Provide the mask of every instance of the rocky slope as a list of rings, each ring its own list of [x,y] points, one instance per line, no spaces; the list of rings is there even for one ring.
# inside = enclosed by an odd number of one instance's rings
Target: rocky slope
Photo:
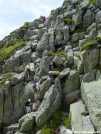
[[[101,132],[101,91],[100,80],[101,82],[101,73],[100,75],[101,67],[101,15],[101,0],[64,0],[63,5],[55,10],[52,10],[50,16],[46,18],[45,22],[41,20],[41,17],[33,22],[26,22],[23,26],[18,29],[14,31],[8,36],[3,39],[0,43],[0,105],[0,127],[1,133],[8,134],[14,133],[19,134],[19,133],[46,134],[52,134],[57,132],[55,131],[60,131],[61,134],[66,134],[77,133],[81,134],[83,132],[88,133]],[[40,92],[37,93],[37,98],[36,102],[32,106],[32,113],[25,115],[24,102],[29,98],[34,99],[35,93],[32,86],[33,82],[37,82],[41,78],[40,88]],[[31,64],[31,72],[29,80],[25,81],[23,73],[24,69],[27,64]],[[70,118],[66,115],[70,110]],[[65,115],[64,109],[66,109],[66,113]],[[69,124],[71,118],[71,126]],[[57,119],[57,123],[55,122]],[[10,126],[10,124],[14,124]]]

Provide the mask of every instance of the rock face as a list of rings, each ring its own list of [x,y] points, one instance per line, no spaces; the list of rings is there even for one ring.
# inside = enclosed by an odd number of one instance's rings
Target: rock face
[[[21,118],[19,120],[19,126],[18,126],[20,134],[21,133],[27,133],[28,131],[28,133],[32,130],[33,130],[34,125],[35,121],[35,115],[33,111],[32,113],[30,113],[26,115],[25,115]]]
[[[49,120],[49,116],[50,118],[52,114],[60,107],[61,103],[60,95],[58,91],[59,90],[55,88],[53,84],[48,91],[46,93],[40,107],[39,108],[37,112],[36,118],[36,122],[38,127],[42,126],[47,120],[48,118]]]
[[[93,133],[94,132],[95,132],[92,124],[90,120],[88,114],[87,116],[83,115],[82,114],[82,113],[86,113],[85,110],[85,106],[80,99],[79,101],[70,105],[71,120],[72,126],[72,130],[74,133],[75,134],[80,133],[84,131],[88,133],[89,132]]]
[[[82,81],[81,88],[81,92],[82,98],[86,105],[90,115],[90,118],[93,124],[97,129],[97,131],[101,131],[100,122],[101,124],[101,118],[99,117],[101,117],[100,113],[101,109],[100,107],[101,103],[100,98],[101,100],[101,92],[100,94],[101,90],[100,91],[101,87],[101,83],[100,85],[101,81],[101,76],[97,74],[99,74],[97,71],[96,75],[94,75],[95,77],[95,80],[90,80],[88,83],[88,80],[84,81],[86,80]],[[95,74],[93,73],[88,75],[92,77],[90,78],[94,78],[92,75],[92,74]]]

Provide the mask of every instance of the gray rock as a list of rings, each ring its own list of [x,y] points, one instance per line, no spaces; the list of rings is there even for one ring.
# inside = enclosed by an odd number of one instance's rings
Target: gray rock
[[[97,27],[95,22],[93,23],[87,28],[87,32],[89,32],[93,30],[93,29],[97,29],[95,28]]]
[[[38,40],[38,35],[33,35],[30,39],[31,41]]]
[[[41,38],[44,34],[44,33],[48,31],[47,28],[41,28],[43,29],[39,29],[39,33],[38,34],[40,40]]]
[[[49,37],[48,33],[45,33],[42,38],[41,40],[37,45],[36,51],[38,56],[41,57],[43,52],[45,51],[43,50],[47,50],[49,46],[48,42],[49,44]]]
[[[87,9],[90,3],[90,0],[84,0],[84,1],[80,3],[79,8],[82,10]]]
[[[61,99],[63,97],[61,85],[59,78],[56,78],[55,81],[55,85],[54,85],[56,88],[56,90],[57,88],[60,94]]]
[[[92,69],[98,65],[99,61],[99,49],[94,49],[92,50],[86,50],[81,53],[82,55],[82,61],[84,65],[84,73],[86,73],[90,71]],[[93,55],[93,56],[92,57],[92,55]],[[92,61],[93,61],[93,62],[92,63]]]
[[[47,75],[48,75],[48,73],[50,69],[50,60],[48,56],[46,56],[42,58],[40,63],[40,67],[39,76],[41,77]]]
[[[70,72],[70,68],[66,68],[61,72],[59,73],[58,78],[62,79],[64,77]]]
[[[87,27],[90,26],[91,22],[91,10],[89,8],[84,15],[83,18],[83,27]]]
[[[101,120],[100,116],[101,112],[100,114],[101,109],[100,104],[101,106],[101,100],[100,102],[101,96],[101,92],[100,88],[101,90],[101,86],[100,82],[101,84],[101,79],[99,78],[100,79],[90,82],[82,82],[81,87],[81,92],[82,98],[85,103],[85,105],[86,105],[89,112],[90,118],[92,122],[92,123],[95,127],[97,131],[101,131],[101,127],[100,126]]]
[[[22,72],[21,74],[16,74],[16,75],[12,77],[10,81],[11,85],[14,85],[18,83],[19,82],[23,81],[24,80],[24,76]]]
[[[53,113],[54,112],[60,107],[61,103],[60,95],[58,91],[58,88],[57,90],[53,84],[48,91],[46,93],[40,107],[39,108],[37,112],[36,119],[36,123],[38,127],[42,126],[51,116]]]
[[[50,71],[47,73],[51,76],[57,76],[59,73],[59,71]]]
[[[35,120],[35,113],[33,112],[28,114],[27,114],[23,116],[23,117],[19,119],[19,126],[18,126],[20,130],[18,130],[22,133],[24,133],[32,131],[34,126]]]
[[[69,28],[70,27],[67,26],[63,27],[62,32],[63,32],[64,42],[65,43],[68,41],[69,37]]]
[[[33,52],[31,56],[31,61],[33,62],[37,59],[36,54],[36,52]]]
[[[93,39],[97,36],[98,32],[96,29],[93,29],[90,33],[91,39]]]
[[[66,94],[71,92],[72,91],[77,90],[75,89],[79,89],[80,85],[79,77],[79,73],[76,71],[72,70],[71,72],[70,70],[70,73],[67,78],[65,83],[64,86],[63,92]],[[73,84],[72,85],[72,83],[73,83]]]
[[[90,120],[88,115],[86,116],[85,116],[81,114],[85,112],[85,106],[80,99],[79,101],[70,105],[71,120],[72,128],[72,129],[74,133],[75,134],[79,133],[79,134],[83,131],[84,131],[90,134],[89,132],[91,132],[93,134],[95,131],[93,126]]]
[[[72,35],[72,42],[74,42],[78,41],[79,37],[79,35],[80,34],[76,33]]]
[[[68,52],[71,48],[72,50],[72,46],[70,45],[66,46],[65,47],[65,52]]]
[[[44,24],[39,24],[38,29],[39,27],[39,29],[44,27]]]
[[[48,91],[51,85],[52,81],[50,77],[47,78],[47,79],[43,81],[40,85],[40,97],[42,100],[45,94],[47,90]],[[43,76],[41,79],[42,81]],[[48,84],[47,85],[47,83],[48,83]]]
[[[100,0],[96,0],[96,5],[99,7],[101,7],[101,1]]]
[[[83,45],[86,41],[86,39],[82,39],[84,40],[79,40],[79,47],[82,47]]]
[[[56,56],[55,56],[53,60],[52,60],[55,65],[60,67],[63,63],[62,59],[60,57]]]
[[[55,51],[55,46],[54,42],[55,42],[54,36],[54,32],[52,32],[50,33],[49,44],[49,50],[51,51]]]
[[[75,25],[69,25],[69,29],[71,33],[72,32],[75,30]]]
[[[68,66],[69,68],[72,64],[73,66],[74,61],[73,56],[73,49],[69,49],[69,51],[67,53],[68,62]]]
[[[76,27],[77,26],[82,22],[82,11],[79,11],[79,12],[73,15],[72,18],[75,23]]]
[[[96,13],[95,18],[96,23],[100,23],[101,21],[101,11],[100,11]]]
[[[55,43],[55,45],[61,45],[63,40],[63,34],[60,32],[58,32],[56,36]]]
[[[34,102],[32,106],[32,111],[37,111],[41,103],[38,99],[37,101]]]
[[[70,130],[68,128],[67,130],[65,126],[61,126],[59,127],[60,129],[60,133],[63,134],[72,134],[74,133]]]
[[[81,60],[79,60],[77,65],[77,69],[79,73],[79,74],[83,74],[84,72],[84,66]]]
[[[32,49],[36,50],[37,44],[38,43],[31,43],[31,45]]]

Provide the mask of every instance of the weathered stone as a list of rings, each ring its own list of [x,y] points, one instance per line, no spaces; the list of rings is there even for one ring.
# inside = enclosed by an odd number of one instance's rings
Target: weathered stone
[[[79,8],[82,10],[87,9],[90,3],[90,0],[84,0],[84,1],[80,3]]]
[[[35,101],[32,106],[32,111],[37,111],[41,103],[39,100],[37,101]]]
[[[95,49],[91,50],[86,50],[81,53],[82,55],[82,61],[84,65],[84,73],[88,72],[92,69],[98,65],[99,59],[99,49]]]
[[[64,39],[63,42],[66,43],[68,41],[69,37],[69,28],[70,27],[66,26],[65,27],[64,26],[62,30]]]
[[[31,61],[34,62],[35,61],[37,57],[36,56],[36,52],[33,52],[31,56]]]
[[[39,30],[39,35],[38,33],[39,39],[41,39],[41,37],[45,34],[43,33],[47,32],[47,28],[43,28]]]
[[[60,107],[61,103],[60,95],[58,91],[58,88],[57,90],[53,84],[48,91],[46,93],[40,107],[39,108],[37,112],[36,119],[36,123],[38,127],[42,126],[47,120],[48,119],[50,118],[53,113],[54,112]]]
[[[99,7],[101,7],[101,1],[100,0],[96,0],[96,5]]]
[[[50,71],[47,73],[51,76],[57,76],[59,73],[59,71]]]
[[[89,132],[91,132],[93,134],[95,131],[93,126],[89,118],[89,116],[80,115],[83,114],[81,113],[85,111],[85,106],[80,99],[79,101],[70,105],[70,109],[71,117],[72,131],[73,129],[74,134],[78,134],[76,133],[82,134],[80,133],[84,131],[90,134]]]
[[[59,73],[58,78],[62,79],[64,77],[70,72],[70,68],[66,68],[61,72]]]
[[[62,59],[60,57],[56,56],[55,56],[53,60],[52,60],[55,65],[60,67],[63,63]]]
[[[32,131],[34,126],[35,118],[35,113],[33,112],[28,114],[27,114],[23,116],[23,117],[19,119],[19,126],[18,126],[20,130],[19,131],[24,133]]]
[[[63,134],[72,134],[74,133],[70,130],[68,128],[67,130],[65,126],[61,126],[59,127],[60,129],[60,133]]]
[[[49,44],[49,37],[48,33],[45,33],[42,38],[41,40],[37,45],[36,51],[38,56],[41,57],[43,52],[45,51],[43,50],[47,50],[49,46],[48,42]]]
[[[86,105],[89,112],[90,118],[97,131],[101,131],[100,122],[101,124],[101,117],[100,119],[101,115],[101,109],[100,104],[101,106],[101,100],[100,102],[101,98],[101,89],[100,91],[101,87],[101,83],[100,85],[101,81],[101,78],[98,79],[90,82],[82,82],[81,87],[81,92],[82,98],[85,103],[85,105]]]
[[[83,27],[87,27],[90,26],[91,22],[91,10],[89,8],[84,15],[83,18]]]
[[[56,36],[55,43],[55,45],[61,45],[63,40],[63,34],[60,32],[58,32]]]
[[[48,91],[51,85],[52,81],[50,77],[49,77],[44,81],[43,80],[42,84],[40,84],[40,97],[42,100],[45,94],[47,90]],[[42,78],[41,79],[42,81]],[[48,84],[47,85],[47,83],[48,83]]]
[[[93,29],[90,33],[91,39],[94,39],[97,35],[98,33],[96,29]]]
[[[78,41],[79,37],[79,35],[80,34],[76,33],[72,35],[72,42],[74,42]]]
[[[12,77],[10,81],[11,85],[14,85],[18,83],[19,82],[24,80],[24,76],[22,72],[21,74],[16,74],[16,75]]]
[[[49,44],[49,50],[51,51],[55,51],[55,47],[54,40],[55,42],[54,36],[54,32],[52,32],[50,33]]]
[[[79,13],[73,15],[72,18],[75,23],[76,27],[77,26],[82,22],[82,11],[77,12]]]
[[[41,77],[47,75],[50,69],[50,60],[48,56],[46,56],[42,58],[40,63],[40,67],[39,76]]]
[[[96,13],[95,18],[96,23],[100,23],[101,21],[101,11],[100,11]]]

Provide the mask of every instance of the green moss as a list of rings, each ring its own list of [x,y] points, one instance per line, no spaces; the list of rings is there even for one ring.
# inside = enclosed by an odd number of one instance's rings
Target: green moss
[[[63,67],[57,67],[53,69],[53,71],[57,71],[61,72],[63,69]]]
[[[74,24],[74,21],[73,20],[69,18],[65,18],[64,21],[64,23],[69,25],[70,24]]]
[[[65,51],[58,51],[54,54],[56,55],[60,57],[60,58],[64,58],[67,59],[67,55],[63,52]]]
[[[0,75],[2,78],[3,76],[3,79],[0,84],[0,88],[1,88],[5,85],[4,84],[6,81],[11,79],[15,74],[16,73],[10,72],[8,73],[7,73]]]
[[[29,23],[27,22],[25,22],[23,26],[20,27],[22,28],[29,28]]]
[[[59,126],[61,124],[62,118],[62,112],[59,110],[57,110],[57,111],[53,113],[52,117],[46,122],[44,126],[42,126],[41,130],[42,134],[54,134],[54,132],[58,125]]]
[[[12,43],[12,46],[6,47],[1,48],[0,51],[0,63],[1,63],[5,60],[7,60],[7,57],[8,59],[12,52],[13,53],[17,48],[25,46],[26,44],[24,40],[19,40],[17,41]]]
[[[90,0],[90,4],[96,4],[96,0]]]
[[[75,33],[77,33],[86,32],[87,30],[87,28],[80,28],[76,30]]]
[[[48,51],[47,54],[49,56],[54,56],[54,52],[50,51]]]
[[[74,64],[72,67],[72,69],[77,69],[77,65]]]
[[[95,40],[99,43],[101,44],[101,36],[97,36],[96,38],[95,36]]]
[[[92,47],[93,46],[97,45],[96,41],[92,41],[90,40],[88,41],[84,44],[83,45],[81,48],[81,50],[87,49]]]
[[[69,10],[65,9],[64,8],[64,12],[67,12]]]
[[[67,114],[67,116],[65,118],[63,122],[66,128],[69,129],[71,126],[71,121],[69,117],[69,114]]]

